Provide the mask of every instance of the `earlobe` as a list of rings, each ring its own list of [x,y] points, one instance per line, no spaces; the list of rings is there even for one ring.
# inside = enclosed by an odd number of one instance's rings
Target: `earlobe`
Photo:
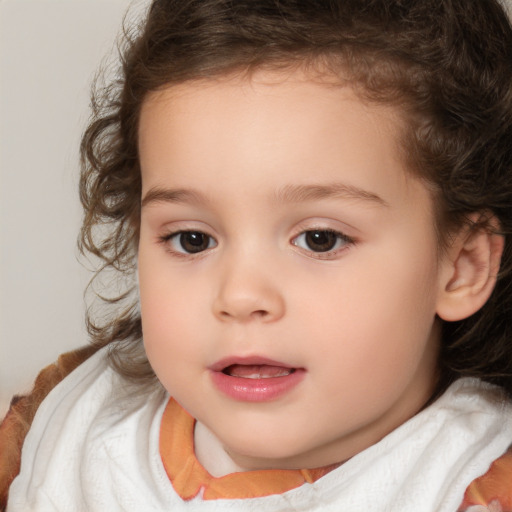
[[[480,215],[471,216],[472,225],[461,228],[441,263],[439,293],[436,312],[441,319],[448,321],[457,321],[469,317],[483,306],[490,296],[495,286],[504,245],[504,238],[496,232],[499,226],[497,219],[493,217],[489,219],[483,225]]]

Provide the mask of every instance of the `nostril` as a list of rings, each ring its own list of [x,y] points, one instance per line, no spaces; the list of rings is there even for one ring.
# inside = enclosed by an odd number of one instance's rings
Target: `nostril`
[[[253,312],[252,311],[252,316],[259,317],[264,317],[268,315],[269,314],[268,311],[264,310],[257,310]]]
[[[247,315],[250,317],[262,318],[268,316],[269,312],[265,310],[256,310]],[[220,315],[224,318],[230,318],[236,316],[228,311],[220,311]]]
[[[227,322],[237,321],[240,322],[257,321],[259,320],[267,322],[273,319],[277,320],[284,314],[284,303],[281,297],[278,293],[263,292],[259,293],[241,293],[244,291],[223,289],[214,300],[212,304],[212,310],[216,317],[222,321]]]

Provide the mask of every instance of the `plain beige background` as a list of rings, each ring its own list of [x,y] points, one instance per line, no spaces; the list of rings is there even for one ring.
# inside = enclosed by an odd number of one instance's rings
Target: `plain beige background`
[[[88,116],[90,84],[98,65],[114,48],[114,41],[128,6],[133,16],[144,9],[149,0],[0,0],[0,417],[5,412],[9,399],[14,393],[27,391],[38,371],[63,352],[85,343],[83,290],[90,276],[76,261],[76,241],[81,215],[77,192],[78,170],[78,144]],[[509,10],[512,0],[506,0]]]
[[[83,291],[90,276],[77,261],[76,239],[81,215],[77,189],[79,139],[88,119],[90,85],[101,61],[108,55],[115,55],[115,39],[131,0],[0,0],[0,416],[2,416],[12,395],[29,390],[36,373],[63,352],[86,343]],[[143,0],[139,0],[129,8],[131,13],[145,4]]]

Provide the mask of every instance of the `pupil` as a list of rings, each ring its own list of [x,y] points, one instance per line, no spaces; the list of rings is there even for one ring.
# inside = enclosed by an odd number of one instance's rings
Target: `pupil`
[[[202,233],[198,232],[185,232],[180,235],[180,244],[187,252],[192,253],[197,253],[203,251],[207,249],[209,244],[208,237]]]
[[[319,252],[326,252],[333,249],[335,247],[337,239],[337,235],[335,233],[328,231],[310,231],[306,233],[306,241],[309,248],[314,251]]]

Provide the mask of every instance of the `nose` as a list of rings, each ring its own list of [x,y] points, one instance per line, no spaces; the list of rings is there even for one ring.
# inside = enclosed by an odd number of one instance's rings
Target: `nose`
[[[274,276],[273,280],[268,267],[266,269],[261,261],[258,265],[251,265],[244,262],[235,263],[231,261],[223,271],[221,276],[218,290],[213,302],[213,314],[223,322],[239,322],[243,323],[252,321],[271,322],[281,319],[285,312],[285,303],[284,298]]]

